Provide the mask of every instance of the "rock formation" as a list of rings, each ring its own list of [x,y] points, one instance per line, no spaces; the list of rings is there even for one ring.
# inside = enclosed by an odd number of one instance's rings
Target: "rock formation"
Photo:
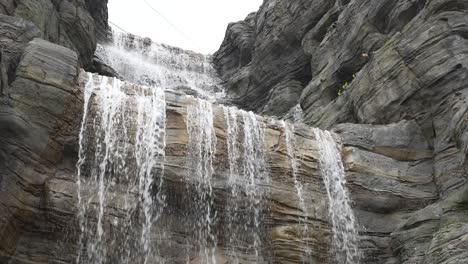
[[[78,156],[78,134],[81,120],[77,117],[82,114],[83,90],[87,79],[79,78],[78,57],[73,51],[37,38],[27,44],[15,74],[15,80],[6,92],[1,110],[2,116],[0,128],[3,142],[1,152],[1,187],[0,192],[2,210],[0,228],[3,239],[0,243],[0,260],[5,263],[69,263],[74,261],[78,252],[77,193],[75,166]],[[288,248],[299,246],[304,241],[292,239],[298,235],[298,218],[303,217],[305,213],[298,208],[298,201],[291,176],[291,163],[286,151],[284,129],[279,121],[266,121],[265,142],[271,169],[271,182],[268,201],[271,212],[265,222],[265,234],[274,255],[264,257],[280,262],[299,261],[302,251],[292,252]],[[187,184],[185,168],[186,160],[185,151],[188,139],[186,124],[187,106],[193,103],[194,99],[178,92],[166,92],[168,111],[165,181],[171,197],[164,219],[164,223],[171,223],[165,231],[169,241],[175,241],[173,246],[168,245],[163,257],[174,263],[183,262],[186,256],[180,254],[180,250],[191,245],[175,243],[186,235],[184,228],[191,228],[180,223],[179,213],[184,204],[179,201],[186,191],[183,186]],[[327,249],[329,232],[323,186],[320,175],[317,171],[317,143],[310,128],[302,126],[295,131],[298,143],[297,154],[300,164],[299,177],[309,184],[305,191],[309,209],[306,213],[310,225],[317,228],[310,230],[310,244],[314,249],[311,257],[323,263],[328,257]],[[222,107],[215,107],[214,123],[218,140],[216,162],[217,166],[215,194],[216,208],[222,210],[228,198],[226,178],[226,126]],[[109,206],[110,214],[125,217],[125,211],[121,211],[117,203]],[[126,84],[130,93],[136,89],[135,85]],[[251,251],[241,258],[252,258]],[[125,193],[115,196],[124,200]],[[226,257],[220,252],[220,259]],[[114,243],[108,241],[109,248]],[[95,197],[96,193],[89,194]]]
[[[66,206],[73,189],[62,189],[66,187],[63,183],[53,190],[61,178],[73,183],[76,146],[76,132],[79,128],[79,121],[76,117],[81,114],[81,93],[78,84],[78,58],[76,53],[64,47],[36,38],[27,43],[14,75],[14,81],[2,93],[0,111],[0,133],[2,143],[0,153],[0,198],[1,202],[0,227],[0,262],[5,263],[57,263],[66,260],[66,254],[71,249],[61,246],[60,240],[63,236],[64,218],[73,216],[71,204]],[[26,22],[22,25],[30,26]]]
[[[100,43],[104,43],[110,40],[110,35],[111,31],[110,27],[108,23],[108,11],[107,6],[108,4],[108,0],[102,0],[98,1],[90,0],[86,0],[86,7],[89,12],[95,23],[96,40]]]
[[[467,141],[468,129],[467,115],[468,33],[468,2],[455,0],[413,1],[269,1],[264,2],[259,11],[248,16],[245,20],[230,25],[220,50],[214,55],[216,66],[234,103],[261,113],[279,116],[283,115],[296,104],[300,103],[307,124],[333,130],[342,135],[349,180],[363,235],[362,249],[366,251],[366,263],[442,263],[465,262],[466,210]],[[284,108],[271,107],[282,101]]]
[[[361,263],[464,263],[468,257],[468,206],[467,162],[468,142],[468,24],[468,3],[463,0],[350,0],[323,1],[315,0],[265,0],[259,11],[251,14],[243,21],[229,25],[225,40],[213,60],[233,105],[267,115],[283,116],[300,103],[307,125],[333,130],[340,136],[348,186],[359,226]],[[79,137],[87,77],[80,68],[116,75],[114,71],[94,56],[97,41],[108,41],[106,1],[63,0],[5,0],[0,2],[0,241],[0,263],[73,263],[84,250],[80,241],[80,201],[90,201],[89,223],[96,225],[95,211],[99,204],[95,186],[77,186],[76,166],[79,156]],[[256,238],[247,237],[230,248],[227,234],[216,232],[217,250],[215,256],[219,262],[230,258],[233,251],[243,262],[300,263],[309,246],[309,263],[334,263],[331,245],[332,229],[323,177],[319,171],[319,144],[312,129],[305,125],[298,125],[294,134],[297,141],[297,178],[304,183],[304,209],[297,195],[293,163],[286,143],[288,134],[281,122],[262,118],[265,129],[265,146],[271,181],[254,190],[269,190],[262,200],[265,213],[260,225],[263,236],[258,238],[260,254],[256,254]],[[191,139],[186,127],[195,121],[187,114],[197,101],[180,92],[166,91],[165,96],[167,111],[164,187],[169,195],[164,214],[149,236],[157,247],[157,257],[173,263],[205,260],[196,258],[200,246],[190,234],[193,228],[191,202],[207,198],[192,196],[196,187],[187,158]],[[245,205],[255,193],[246,191],[241,195],[229,189],[229,130],[224,107],[214,105],[212,110],[216,139],[212,192],[208,196],[217,212],[229,211],[227,205],[233,200]],[[128,183],[121,181],[112,186],[110,203],[103,206],[102,225],[108,233],[101,237],[107,252],[101,256],[112,263],[123,249],[112,242],[119,239],[119,224],[129,218],[122,201],[141,203],[146,201],[128,190]],[[122,88],[130,98],[143,87],[125,82]],[[95,95],[90,98],[90,118],[99,104]],[[146,249],[143,243],[134,253],[138,263]],[[135,208],[136,229],[140,228],[142,212]],[[253,230],[232,222],[229,230]],[[90,169],[84,166],[83,179],[93,178]],[[223,225],[227,219],[219,217],[216,225]],[[302,233],[305,221],[308,225],[307,236]],[[140,246],[140,242],[126,241],[131,245]],[[161,224],[166,234],[160,238]]]
[[[71,49],[77,52],[81,66],[86,69],[90,69],[94,52],[96,48],[97,39],[102,40],[108,30],[107,19],[107,1],[63,0],[65,1],[45,0],[6,0],[0,3],[0,14],[11,16],[28,21],[34,24],[40,32],[39,37],[49,41]]]

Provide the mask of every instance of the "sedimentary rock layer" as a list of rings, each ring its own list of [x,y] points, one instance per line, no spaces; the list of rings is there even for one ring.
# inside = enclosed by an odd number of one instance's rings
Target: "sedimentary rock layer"
[[[7,0],[0,3],[0,13],[30,22],[36,26],[40,33],[39,37],[49,41],[69,48],[77,52],[82,67],[90,69],[94,53],[96,47],[97,39],[104,40],[109,29],[107,22],[107,1],[63,0],[65,1],[39,0]]]

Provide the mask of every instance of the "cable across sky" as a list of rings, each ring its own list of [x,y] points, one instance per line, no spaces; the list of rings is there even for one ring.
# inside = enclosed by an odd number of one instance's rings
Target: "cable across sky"
[[[152,10],[165,21],[182,36],[187,40],[191,42],[193,45],[199,49],[202,49],[198,44],[180,29],[165,16],[151,5],[147,0],[143,0],[147,6],[151,8],[151,10]]]

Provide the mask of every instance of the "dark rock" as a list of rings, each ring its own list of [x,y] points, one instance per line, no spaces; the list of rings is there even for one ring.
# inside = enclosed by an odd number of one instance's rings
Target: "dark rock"
[[[80,60],[81,66],[87,69],[91,68],[96,47],[97,39],[105,41],[106,33],[109,29],[107,25],[107,1],[64,0],[63,1],[51,0],[19,0],[14,2],[6,1],[0,7],[0,12],[9,15],[21,18],[30,21],[37,26],[41,33],[41,38],[49,41],[69,48],[77,52]]]
[[[104,76],[121,78],[117,72],[110,66],[105,63],[100,57],[95,54],[94,58],[93,59],[92,72],[97,73],[100,75]]]
[[[18,18],[2,15],[0,13],[0,88],[0,96],[4,95],[10,83],[14,80],[16,68],[22,53],[27,43],[34,38],[40,36],[39,30],[31,23]]]
[[[9,16],[13,15],[13,14],[15,7],[15,0],[2,0],[4,1],[0,2],[0,14],[9,15]]]
[[[466,257],[464,251],[467,232],[464,204],[461,193],[465,190],[468,172],[468,90],[466,83],[468,76],[468,2],[461,0],[402,0],[366,1],[362,0],[340,1],[281,1],[267,0],[255,16],[228,28],[225,41],[215,56],[217,67],[232,97],[246,99],[232,102],[246,108],[269,114],[280,115],[294,99],[274,90],[285,83],[284,75],[309,70],[308,76],[311,80],[304,83],[301,96],[299,100],[304,113],[304,119],[307,124],[337,131],[343,137],[349,180],[359,219],[363,227],[363,248],[366,252],[365,263],[440,263],[463,262]],[[299,12],[280,13],[281,7],[303,6]],[[241,64],[240,48],[243,54],[252,54],[252,60],[248,65]],[[304,53],[302,58],[310,60],[309,64],[298,63],[296,54]],[[296,61],[297,68],[289,67],[291,61]],[[289,47],[278,45],[283,39]],[[301,45],[296,45],[295,39],[300,39]],[[280,58],[281,63],[277,61],[271,58]],[[306,26],[305,30],[296,23]]]
[[[95,22],[96,28],[96,35],[98,43],[104,43],[110,40],[111,30],[108,24],[108,10],[107,6],[108,4],[108,0],[102,0],[98,1],[94,0],[86,0],[87,9],[91,15]]]
[[[270,106],[264,106],[271,102],[277,102],[283,99],[281,90],[288,89],[294,94],[302,92],[303,87],[311,80],[310,61],[310,56],[306,55],[301,46],[302,38],[312,26],[316,24],[327,11],[334,5],[334,1],[265,1],[259,11],[248,16],[246,20],[232,24],[228,28],[225,39],[219,51],[214,54],[214,62],[228,90],[228,95],[234,103],[246,109],[253,110],[267,114],[278,115],[278,111]],[[285,96],[289,98],[282,102],[282,111],[286,112],[299,102],[297,96],[294,101],[291,97]]]
[[[71,140],[76,139],[79,126],[79,116],[82,109],[82,102],[78,87],[78,57],[73,51],[40,39],[33,39],[26,47],[14,75],[14,80],[1,98],[0,113],[0,172],[1,176],[0,191],[0,238],[0,262],[5,263],[48,263],[71,262],[70,255],[65,253],[71,251],[66,242],[60,239],[66,231],[67,225],[62,225],[54,218],[50,218],[51,211],[60,205],[51,197],[44,200],[48,188],[57,182],[58,177],[69,183],[74,181],[74,165],[76,161],[76,155],[69,156],[64,150]],[[56,244],[59,239],[62,246]],[[48,209],[47,204],[53,205]]]

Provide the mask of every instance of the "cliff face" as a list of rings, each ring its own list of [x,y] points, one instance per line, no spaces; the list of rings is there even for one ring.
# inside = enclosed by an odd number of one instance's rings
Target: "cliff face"
[[[0,263],[74,263],[80,248],[79,202],[76,175],[76,165],[78,157],[78,136],[83,108],[83,95],[88,76],[79,74],[78,57],[72,50],[36,38],[27,43],[15,73],[15,80],[5,92],[0,110],[0,134],[3,143],[0,154],[0,236],[4,238],[0,242]],[[300,168],[296,175],[305,183],[304,198],[308,202],[306,210],[300,208],[291,171],[291,163],[286,144],[285,131],[281,122],[266,119],[261,123],[265,128],[265,148],[268,153],[271,182],[261,185],[257,191],[268,191],[268,195],[262,201],[262,210],[268,210],[260,231],[264,242],[260,251],[269,252],[261,257],[263,263],[300,262],[306,244],[312,248],[310,258],[322,263],[327,262],[329,257],[330,224],[327,219],[327,202],[324,188],[318,169],[318,143],[311,128],[298,125],[295,134],[298,146],[296,151]],[[189,177],[186,154],[189,142],[187,125],[190,121],[188,110],[197,100],[182,93],[169,91],[164,94],[167,107],[164,188],[169,197],[159,225],[154,225],[151,245],[158,245],[159,258],[155,262],[164,260],[173,263],[185,263],[188,257],[196,263],[204,260],[191,259],[200,252],[192,235],[195,216],[188,213],[196,196],[197,181]],[[125,255],[120,253],[131,250],[134,263],[142,263],[141,247],[123,248],[121,243],[131,243],[133,238],[138,242],[140,234],[136,231],[142,223],[138,213],[139,196],[134,194],[128,184],[136,180],[131,178],[128,182],[120,178],[105,194],[109,201],[103,207],[104,231],[100,246],[105,249],[100,257],[112,263]],[[245,195],[233,196],[230,191],[227,144],[228,130],[223,106],[213,106],[213,119],[217,140],[213,194],[213,208],[222,213],[233,199],[240,208],[249,203]],[[211,227],[220,231],[216,258],[221,262],[229,258],[228,252],[236,251],[241,261],[254,262],[256,253],[250,248],[249,235],[240,223],[233,223],[231,227],[242,240],[237,242],[238,248],[223,247],[232,234],[221,235],[228,229]],[[126,138],[134,137],[138,105],[132,99],[142,87],[124,82],[122,88],[128,95],[128,103],[122,104],[114,114],[125,116],[129,126],[125,128],[118,124],[114,127],[126,130],[110,132],[116,134],[125,133]],[[90,185],[82,184],[81,200],[86,202],[91,209],[86,216],[91,226],[96,224],[98,195],[91,171],[100,166],[95,167],[85,168],[82,175]],[[106,87],[95,76],[92,82],[96,88],[89,104],[89,115],[85,126],[90,129],[86,134],[96,134],[97,122],[104,117],[95,116],[99,107],[99,89],[111,89],[112,82]],[[307,243],[303,237],[301,219],[306,217],[310,226]],[[129,240],[128,226],[116,224],[129,222],[130,228],[136,235]],[[98,147],[90,140],[98,140],[91,135],[86,148],[93,149]],[[96,230],[90,227],[83,241],[93,236]],[[221,217],[216,224],[223,225],[227,219]],[[127,174],[135,168],[127,162]],[[299,248],[293,252],[289,248]],[[130,139],[129,144],[136,145]]]
[[[73,216],[72,211],[63,210],[59,205],[67,203],[67,198],[72,189],[60,189],[53,192],[46,192],[56,185],[57,179],[67,179],[72,182],[75,169],[76,132],[79,128],[79,120],[75,117],[80,115],[82,102],[78,82],[78,57],[74,52],[64,47],[37,38],[24,45],[25,49],[14,75],[14,81],[3,91],[0,108],[0,135],[1,140],[0,155],[0,211],[0,236],[4,239],[0,240],[0,263],[25,263],[29,262],[46,263],[61,262],[71,249],[66,245],[62,247],[56,242],[63,240],[61,219]],[[31,26],[26,22],[25,27]]]
[[[402,1],[317,1],[313,0],[281,1],[266,0],[259,11],[248,16],[246,20],[230,25],[223,46],[213,57],[234,104],[266,114],[282,116],[299,102],[309,125],[332,129],[341,136],[343,160],[347,171],[347,183],[360,227],[360,249],[364,254],[361,263],[463,263],[468,257],[468,163],[468,86],[468,2],[460,0]],[[0,2],[0,34],[0,263],[73,263],[80,248],[76,170],[80,126],[86,77],[80,74],[80,67],[91,68],[96,40],[106,37],[105,1],[42,1],[11,0]],[[305,191],[306,209],[301,208],[292,176],[291,158],[285,145],[286,133],[280,122],[265,120],[265,142],[272,181],[262,188],[271,188],[270,194],[262,201],[269,212],[262,225],[264,251],[271,252],[263,260],[270,263],[298,263],[310,245],[310,259],[318,263],[335,263],[330,257],[331,223],[326,211],[328,203],[318,166],[318,142],[310,128],[300,125],[296,132],[299,179],[307,183]],[[167,107],[166,188],[171,195],[163,219],[165,235],[159,257],[172,262],[185,262],[183,251],[195,256],[199,250],[189,234],[193,231],[192,215],[181,214],[190,210],[195,186],[187,176],[186,153],[189,141],[186,125],[191,122],[187,110],[194,103],[193,99],[177,92],[166,92]],[[213,113],[217,142],[212,207],[225,212],[230,200],[246,204],[245,196],[232,195],[228,181],[228,128],[222,107],[214,106]],[[138,203],[139,199],[125,190],[126,182],[119,182],[109,190],[110,203],[103,207],[105,229],[119,231],[117,223],[128,221],[128,210],[122,200]],[[102,237],[111,261],[122,248],[112,242],[123,232],[107,232]],[[255,258],[251,240],[239,241],[236,251],[246,263]],[[93,213],[98,205],[94,186],[88,186],[80,199],[87,200]],[[218,261],[225,259],[227,234],[220,234]],[[308,221],[310,236],[305,240],[301,231],[304,218]],[[239,237],[250,236],[234,222],[231,230],[239,230]],[[141,87],[125,83],[127,91],[140,91]],[[95,213],[88,220],[92,225],[96,222]],[[92,99],[91,110],[97,107],[96,99]],[[134,109],[120,114],[136,115]],[[90,178],[90,172],[85,170],[82,177]],[[154,237],[160,238],[158,229],[154,229]],[[141,212],[132,211],[137,218]]]
[[[110,28],[108,22],[108,10],[107,6],[108,4],[108,0],[101,0],[97,1],[93,0],[86,0],[86,7],[89,12],[95,23],[95,29],[97,41],[100,43],[103,43],[109,40],[110,36]]]
[[[360,222],[363,227],[362,234],[368,263],[449,263],[467,259],[465,251],[468,221],[466,219],[468,132],[467,80],[468,76],[468,2],[459,0],[407,1],[366,1],[362,0],[340,1],[284,1],[266,0],[258,12],[248,16],[246,20],[230,25],[220,49],[214,56],[216,66],[234,103],[261,113],[282,116],[298,102],[303,110],[305,122],[311,125],[334,130],[342,135],[348,167],[348,176]]]

